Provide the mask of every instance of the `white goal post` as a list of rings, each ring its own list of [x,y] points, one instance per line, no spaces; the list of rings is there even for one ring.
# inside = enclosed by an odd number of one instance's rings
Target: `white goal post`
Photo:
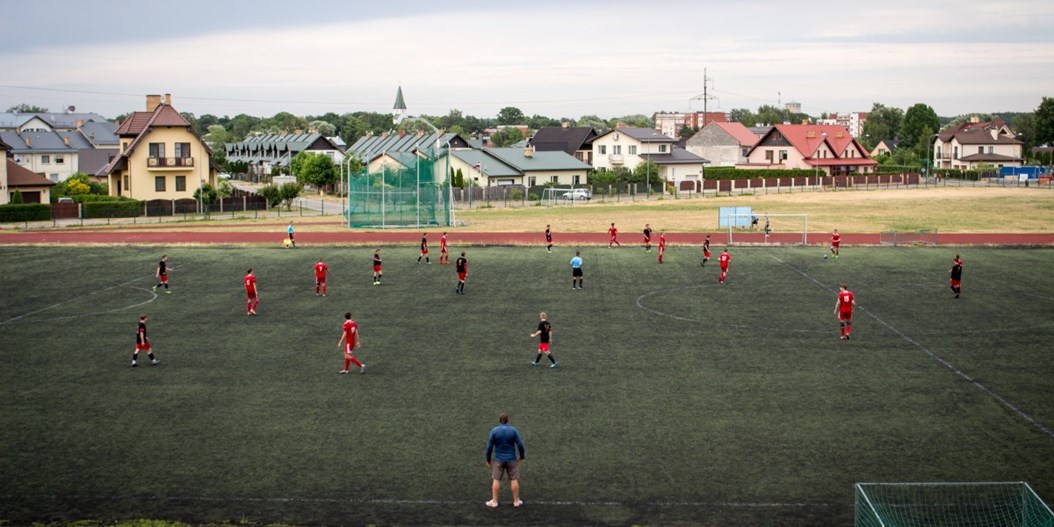
[[[729,245],[742,244],[793,244],[808,245],[808,214],[765,214],[753,213],[749,214],[727,214],[721,218],[727,231]]]

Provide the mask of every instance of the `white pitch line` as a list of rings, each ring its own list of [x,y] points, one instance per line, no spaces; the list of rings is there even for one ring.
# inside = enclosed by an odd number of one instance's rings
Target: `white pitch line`
[[[1026,421],[1038,430],[1054,439],[1054,432],[1043,424],[991,389],[973,378],[947,360],[941,357],[914,339],[905,334],[865,308],[857,306],[857,309],[863,312],[904,340],[910,343],[955,374],[975,386],[994,400]],[[833,290],[806,273],[772,254],[768,254],[772,258],[806,278],[825,291],[833,292]]]
[[[39,494],[35,495],[0,495],[1,500],[67,500],[71,499],[123,501],[128,500],[159,501],[184,501],[226,503],[236,502],[257,503],[315,503],[377,505],[437,505],[450,506],[483,505],[484,500],[405,499],[391,498],[358,499],[354,498],[255,497],[167,496],[133,496],[50,495]],[[707,507],[750,508],[829,508],[843,506],[830,503],[783,502],[689,501],[638,501],[634,502],[574,500],[525,500],[525,505],[564,506],[628,507],[643,505],[690,508]]]
[[[153,297],[143,302],[135,304],[112,309],[104,311],[92,312],[48,318],[35,318],[31,322],[44,322],[70,319],[86,317],[109,314],[131,309],[154,302],[159,296],[157,293],[145,288],[130,288],[147,292]],[[7,321],[0,324],[0,325],[7,324]]]
[[[1,322],[0,325],[7,324],[23,318],[67,304],[71,303],[77,300],[84,298],[116,288],[125,286],[143,279],[145,277],[141,277],[130,280],[126,282],[108,287],[83,295],[36,310],[15,317]]]

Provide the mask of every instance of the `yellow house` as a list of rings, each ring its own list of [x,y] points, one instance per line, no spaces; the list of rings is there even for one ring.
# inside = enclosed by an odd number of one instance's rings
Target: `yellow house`
[[[110,195],[127,197],[139,200],[167,200],[193,198],[194,191],[206,183],[216,186],[217,167],[212,160],[212,152],[187,121],[172,107],[170,94],[165,94],[164,98],[158,95],[146,95],[146,112],[132,112],[115,132],[119,139],[119,154],[96,174],[107,179]]]

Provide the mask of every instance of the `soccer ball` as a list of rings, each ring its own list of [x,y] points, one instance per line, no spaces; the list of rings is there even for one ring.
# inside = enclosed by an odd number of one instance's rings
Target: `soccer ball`
[[[823,259],[826,260],[828,259],[828,254],[826,253],[823,254]]]

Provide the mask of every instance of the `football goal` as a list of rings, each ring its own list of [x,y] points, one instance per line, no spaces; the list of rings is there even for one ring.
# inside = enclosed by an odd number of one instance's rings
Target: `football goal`
[[[573,188],[547,187],[543,189],[541,197],[541,203],[546,206],[563,205],[573,205],[587,203],[591,198],[591,191],[587,188],[582,187],[578,188]]]
[[[808,245],[808,214],[745,214],[735,213],[722,216],[721,226],[727,229],[728,245],[745,244],[793,244]]]
[[[896,246],[899,245],[935,245],[938,241],[938,233],[936,228],[931,229],[924,229],[901,231],[885,231],[880,233],[880,244]]]
[[[855,527],[950,527],[955,526],[990,527],[1000,526],[1033,527],[1054,525],[1054,514],[1026,482],[984,482],[980,483],[860,483],[855,485]]]

